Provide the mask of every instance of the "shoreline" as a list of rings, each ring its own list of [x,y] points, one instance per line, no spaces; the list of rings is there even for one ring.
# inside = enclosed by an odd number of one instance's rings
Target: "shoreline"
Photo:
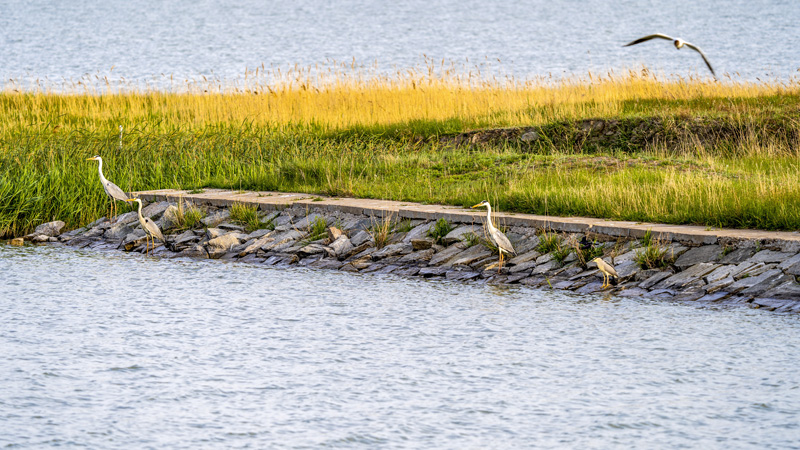
[[[485,211],[446,206],[345,198],[325,198],[293,193],[208,190],[202,193],[168,190],[142,191],[135,194],[149,203],[142,212],[163,227],[172,251],[160,243],[151,253],[163,257],[187,257],[235,260],[272,265],[288,264],[365,273],[383,273],[501,284],[519,284],[542,288],[562,289],[584,294],[604,292],[619,296],[743,306],[786,312],[800,312],[800,233],[737,230],[611,221],[601,219],[548,217],[524,214],[494,213],[494,223],[506,232],[518,252],[501,270],[496,267],[498,257],[486,244],[484,232]],[[40,227],[26,239],[41,242],[62,242],[69,246],[117,248],[129,251],[144,251],[144,238],[134,211],[119,215],[112,226],[104,217],[86,227],[62,233],[58,226]],[[182,207],[203,210],[206,217],[193,228],[170,232],[179,199]],[[615,266],[620,276],[616,286],[601,288],[602,274],[589,261],[595,254]],[[257,225],[253,230],[230,218],[234,204],[256,213]],[[443,218],[450,228],[436,236],[429,233]],[[578,242],[584,237],[594,244],[583,251]]]

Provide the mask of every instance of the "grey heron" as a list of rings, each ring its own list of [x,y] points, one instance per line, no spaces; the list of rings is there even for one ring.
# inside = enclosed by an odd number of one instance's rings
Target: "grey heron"
[[[497,247],[499,254],[499,264],[498,271],[502,266],[504,254],[512,255],[517,254],[508,238],[499,230],[493,225],[491,218],[491,204],[485,200],[471,207],[474,208],[485,206],[487,209],[487,227],[490,238]]]
[[[703,51],[695,45],[678,38],[674,38],[663,34],[658,33],[642,37],[624,45],[624,47],[635,45],[656,38],[672,41],[676,49],[680,49],[685,46],[698,52],[713,75],[716,76],[714,70]]]
[[[128,202],[128,195],[120,188],[112,182],[106,179],[103,174],[102,168],[103,162],[101,156],[95,156],[87,159],[88,160],[94,160],[98,161],[98,171],[101,184],[111,203],[111,206],[109,214],[109,223],[113,220],[114,215],[113,213],[116,209],[115,200],[124,201]]]
[[[143,217],[142,212],[142,201],[138,198],[132,198],[125,201],[135,201],[138,205],[137,213],[139,222],[146,235],[146,254],[149,254],[149,243],[148,238],[153,241],[153,248],[155,248],[155,238],[159,238],[165,245],[166,241],[161,231],[155,222],[148,217]]]

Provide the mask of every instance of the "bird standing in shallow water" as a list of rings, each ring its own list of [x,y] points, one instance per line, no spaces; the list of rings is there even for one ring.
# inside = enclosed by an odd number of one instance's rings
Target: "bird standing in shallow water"
[[[629,43],[624,45],[624,47],[630,46],[656,38],[673,41],[673,44],[678,50],[685,46],[698,52],[713,75],[716,76],[714,70],[703,51],[698,47],[679,38],[675,38],[662,34],[652,34],[635,40]]]
[[[155,238],[159,238],[165,245],[166,241],[159,228],[153,220],[148,217],[143,217],[142,212],[142,201],[138,198],[132,198],[125,201],[135,201],[138,205],[137,213],[139,222],[146,235],[146,254],[149,255],[149,245],[148,236],[153,242],[153,248],[155,248]]]
[[[95,156],[87,159],[88,160],[95,160],[99,162],[98,169],[101,184],[111,203],[109,215],[109,222],[111,222],[115,216],[116,207],[115,200],[123,201],[127,202],[129,196],[119,187],[105,178],[102,171],[102,166],[103,162],[101,156]]]
[[[484,206],[487,208],[487,227],[489,232],[490,238],[497,247],[499,254],[499,262],[498,271],[502,268],[503,258],[504,254],[514,255],[516,252],[508,239],[501,231],[494,227],[491,218],[491,207],[488,201],[485,200],[471,207],[474,208]]]
[[[617,273],[614,267],[604,261],[600,257],[596,257],[590,262],[595,262],[600,272],[603,273],[604,279],[602,287],[603,288],[610,286],[610,278],[619,278]]]

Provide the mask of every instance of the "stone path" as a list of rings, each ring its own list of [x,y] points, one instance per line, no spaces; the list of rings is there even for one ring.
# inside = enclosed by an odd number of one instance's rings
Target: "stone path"
[[[442,217],[453,223],[480,223],[485,216],[485,210],[471,210],[453,206],[433,205],[372,199],[334,198],[298,193],[235,191],[214,189],[206,189],[201,193],[192,194],[188,191],[170,190],[141,191],[134,194],[151,201],[175,200],[182,198],[195,204],[223,207],[236,203],[256,205],[263,210],[278,210],[297,205],[307,205],[309,209],[320,209],[381,218],[390,214],[400,219],[435,220]],[[496,213],[492,215],[497,222],[506,227],[516,226],[536,228],[568,233],[582,233],[591,232],[611,237],[632,238],[642,238],[649,229],[653,236],[665,241],[674,241],[692,245],[709,245],[714,244],[735,245],[742,241],[758,241],[762,247],[772,247],[784,252],[800,252],[800,233],[752,230],[725,229],[697,226],[675,225],[620,221],[578,217],[561,217],[508,213]]]

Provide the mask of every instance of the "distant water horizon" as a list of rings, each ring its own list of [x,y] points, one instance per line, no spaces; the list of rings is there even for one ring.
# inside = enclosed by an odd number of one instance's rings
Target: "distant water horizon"
[[[485,2],[474,0],[416,0],[394,4],[313,0],[267,5],[251,0],[233,3],[145,0],[131,4],[119,0],[74,2],[57,6],[45,1],[0,0],[0,87],[29,89],[84,85],[134,86],[166,90],[192,80],[233,83],[257,68],[285,70],[292,67],[312,68],[316,65],[353,64],[371,74],[386,75],[441,62],[465,73],[481,71],[481,76],[520,80],[569,78],[647,69],[656,74],[672,77],[711,77],[699,54],[688,49],[676,50],[668,41],[656,40],[625,48],[624,44],[647,34],[662,33],[686,39],[704,49],[720,80],[793,82],[800,78],[800,35],[795,24],[800,23],[800,9],[794,1],[735,1],[709,3],[675,0],[667,4],[653,0],[642,2],[573,1]]]

